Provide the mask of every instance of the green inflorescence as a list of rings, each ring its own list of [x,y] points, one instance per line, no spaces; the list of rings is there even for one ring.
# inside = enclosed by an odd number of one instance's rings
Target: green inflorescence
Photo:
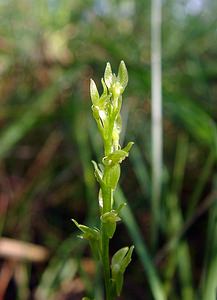
[[[91,78],[90,85],[90,94],[92,102],[92,112],[102,138],[104,147],[104,157],[99,165],[93,160],[94,174],[100,187],[99,193],[100,220],[101,224],[100,229],[92,228],[79,224],[73,219],[76,226],[81,230],[82,234],[80,237],[88,240],[95,258],[99,259],[102,263],[104,275],[105,285],[106,300],[115,300],[120,294],[122,289],[124,272],[130,262],[134,246],[129,247],[125,247],[117,251],[113,256],[110,264],[109,253],[109,241],[113,236],[115,232],[117,222],[121,220],[120,215],[120,211],[124,205],[114,209],[115,205],[113,195],[119,180],[121,171],[120,166],[123,160],[127,157],[134,142],[130,142],[123,148],[120,147],[121,118],[122,95],[128,83],[128,73],[124,62],[122,60],[119,66],[117,77],[112,71],[110,63],[106,65],[104,76],[101,80],[103,91],[101,97],[95,83]]]

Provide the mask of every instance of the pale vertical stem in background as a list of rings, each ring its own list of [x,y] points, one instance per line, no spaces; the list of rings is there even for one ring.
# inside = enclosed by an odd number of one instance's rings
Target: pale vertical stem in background
[[[152,120],[152,235],[153,247],[156,243],[158,232],[159,213],[160,207],[161,190],[162,174],[162,119],[162,81],[161,58],[161,0],[152,0],[151,3],[151,86]]]

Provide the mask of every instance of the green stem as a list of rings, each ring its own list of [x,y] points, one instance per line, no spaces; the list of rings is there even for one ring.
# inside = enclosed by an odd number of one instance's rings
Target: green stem
[[[111,276],[110,271],[109,252],[109,239],[106,233],[106,230],[103,223],[102,223],[101,227],[102,237],[102,259],[104,275],[105,286],[106,296],[106,300],[113,300],[111,296],[111,292],[110,277]]]
[[[105,213],[111,211],[111,193],[112,193],[110,188],[106,187],[103,187],[102,190],[103,206],[103,213]]]
[[[108,129],[108,133],[107,138],[108,139],[104,140],[104,148],[105,156],[106,156],[112,152],[113,148],[113,144],[112,131],[113,133],[115,119],[117,115],[113,113],[111,116],[109,125]]]
[[[112,207],[112,192],[111,188],[104,185],[104,186],[101,187],[102,191],[103,207],[103,213],[105,213],[111,211]],[[108,168],[106,166],[104,172],[104,177],[106,177],[108,172],[109,172]]]
[[[106,295],[106,300],[113,300],[111,293],[111,276],[110,269],[109,250],[109,236],[108,238],[106,227],[105,228],[103,221],[101,224],[102,244],[102,259],[104,274],[105,285]],[[110,187],[104,187],[102,188],[103,208],[103,213],[105,213],[111,211],[112,201],[112,191]],[[109,171],[107,169],[105,166],[104,174],[107,174],[105,173]]]

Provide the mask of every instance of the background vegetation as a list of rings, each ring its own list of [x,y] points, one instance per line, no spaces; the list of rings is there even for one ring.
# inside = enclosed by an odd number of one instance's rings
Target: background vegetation
[[[74,218],[93,225],[97,225],[97,188],[90,159],[97,159],[101,152],[101,142],[91,115],[89,89],[89,80],[92,76],[99,84],[107,60],[117,67],[122,58],[129,70],[129,84],[125,93],[122,115],[123,119],[122,142],[134,140],[135,144],[128,162],[124,163],[120,189],[116,193],[118,202],[127,201],[129,206],[123,212],[124,222],[119,225],[111,247],[112,254],[123,245],[134,244],[136,248],[132,262],[127,271],[122,299],[181,299],[185,300],[196,299],[212,300],[217,286],[217,173],[216,169],[217,141],[217,99],[216,2],[209,0],[167,0],[163,1],[162,43],[163,89],[163,128],[164,150],[163,185],[160,213],[158,241],[153,247],[151,241],[151,181],[150,66],[150,1],[63,0],[11,1],[0,0],[1,25],[0,30],[0,71],[1,75],[0,90],[0,230],[2,237],[0,241],[0,299],[62,299],[81,299],[85,293],[102,300],[102,286],[100,276],[95,279],[95,269],[86,243],[77,239],[77,232],[70,219]],[[44,246],[41,256],[29,255],[28,250],[16,255],[17,243],[11,249],[10,240],[6,240],[7,251],[3,252],[3,236]],[[49,251],[49,256],[45,259],[45,249]]]

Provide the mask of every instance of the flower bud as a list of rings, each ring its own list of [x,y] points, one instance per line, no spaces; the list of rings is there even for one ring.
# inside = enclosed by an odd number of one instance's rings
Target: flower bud
[[[115,98],[119,98],[122,93],[123,93],[123,89],[121,85],[117,80],[112,86],[112,93],[114,97]]]
[[[106,84],[108,88],[109,90],[112,84],[112,78],[113,78],[111,66],[109,62],[108,62],[105,69],[104,78]]]
[[[122,87],[123,91],[127,85],[128,81],[128,74],[126,66],[124,62],[125,61],[121,61],[120,66],[119,64],[118,77],[119,82]]]
[[[99,94],[95,83],[91,78],[90,83],[90,94],[92,102],[94,105],[97,105],[99,101]]]

